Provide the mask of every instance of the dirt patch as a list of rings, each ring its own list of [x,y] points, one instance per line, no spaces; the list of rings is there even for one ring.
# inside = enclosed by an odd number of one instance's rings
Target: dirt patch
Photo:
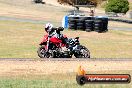
[[[29,19],[38,20],[42,20],[46,21],[44,20],[49,21],[49,20],[52,21],[61,22],[61,21],[63,17],[66,13],[67,10],[63,8],[49,5],[39,5],[31,4],[30,2],[29,6],[23,3],[22,7],[21,5],[14,5],[10,4],[0,3],[1,7],[0,8],[0,16],[10,17],[19,18]]]
[[[54,74],[63,73],[61,74],[66,73],[77,72],[77,69],[80,64],[86,71],[115,71],[119,70],[118,71],[127,70],[129,70],[127,71],[132,70],[132,61],[0,61],[0,76],[8,76],[25,75],[39,75]]]

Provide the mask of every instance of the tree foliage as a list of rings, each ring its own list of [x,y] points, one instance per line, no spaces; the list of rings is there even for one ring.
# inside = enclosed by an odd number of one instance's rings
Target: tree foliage
[[[126,13],[129,9],[129,4],[128,0],[108,0],[108,3],[107,3],[105,11],[108,12],[122,13]]]
[[[80,5],[86,5],[91,4],[96,6],[96,5],[102,1],[104,0],[77,0],[77,2],[76,4],[76,0],[58,0],[59,3],[62,4],[74,5],[77,4],[78,3]]]

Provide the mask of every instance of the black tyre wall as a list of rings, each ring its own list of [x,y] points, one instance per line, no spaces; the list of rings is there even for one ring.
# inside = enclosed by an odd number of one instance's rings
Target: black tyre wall
[[[68,17],[68,19],[69,29],[73,29],[76,30],[77,28],[76,20],[80,18],[78,17]]]
[[[94,27],[94,21],[92,20],[85,20],[85,31],[89,32],[92,31],[93,31]]]
[[[103,32],[108,31],[108,18],[95,18],[94,24],[95,23],[94,27],[95,31],[99,32]]]
[[[94,30],[97,32],[102,32],[103,28],[103,24],[101,20],[95,20],[94,23]]]
[[[77,21],[76,19],[76,24],[77,30],[85,30],[84,20],[78,19]]]

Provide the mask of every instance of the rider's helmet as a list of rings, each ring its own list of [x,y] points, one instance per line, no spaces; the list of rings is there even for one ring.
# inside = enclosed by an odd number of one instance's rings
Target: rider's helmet
[[[53,26],[52,24],[48,23],[45,25],[45,30],[46,32],[50,32],[52,30]]]

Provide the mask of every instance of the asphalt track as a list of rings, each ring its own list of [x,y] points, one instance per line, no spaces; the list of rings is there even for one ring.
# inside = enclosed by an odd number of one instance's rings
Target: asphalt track
[[[132,61],[132,58],[0,58],[0,61]]]

